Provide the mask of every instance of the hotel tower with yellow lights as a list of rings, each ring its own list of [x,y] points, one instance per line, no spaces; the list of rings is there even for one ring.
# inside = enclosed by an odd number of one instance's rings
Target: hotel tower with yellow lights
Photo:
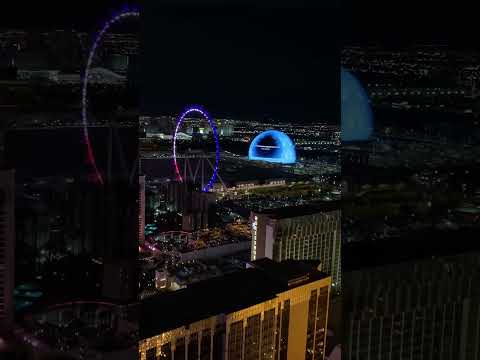
[[[336,202],[323,202],[318,204],[265,210],[258,212],[252,212],[250,221],[252,232],[251,259],[254,260],[266,257],[275,261],[292,260],[311,260],[320,262],[322,271],[332,276],[332,287],[335,293],[339,293],[341,289],[341,205]]]
[[[141,304],[139,356],[140,360],[166,359],[171,360],[300,360],[321,360],[325,358],[325,347],[327,332],[327,320],[332,278],[318,271],[318,262],[288,261],[277,263],[269,259],[261,259],[252,262],[248,269],[194,284],[182,290],[147,299]]]

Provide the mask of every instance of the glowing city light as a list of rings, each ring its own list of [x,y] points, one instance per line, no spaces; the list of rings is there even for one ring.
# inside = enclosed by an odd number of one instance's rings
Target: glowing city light
[[[296,156],[295,145],[288,135],[278,130],[268,130],[256,136],[250,145],[248,158],[251,160],[285,164],[292,164],[296,162]],[[261,143],[268,139],[272,139],[276,145],[267,145]],[[264,150],[266,154],[262,153]]]
[[[103,178],[97,166],[88,131],[88,86],[90,74],[90,70],[93,62],[93,59],[99,46],[105,35],[113,25],[127,18],[137,18],[141,15],[138,10],[125,6],[120,13],[114,15],[111,19],[107,21],[98,33],[90,50],[86,65],[82,82],[82,116],[84,140],[87,148],[87,157],[88,161],[94,170],[96,178],[99,183],[103,184]]]
[[[207,120],[209,124],[212,129],[215,142],[216,149],[215,160],[215,164],[213,169],[213,173],[206,186],[201,191],[207,192],[211,190],[216,180],[219,162],[220,155],[220,151],[219,140],[215,123],[213,121],[207,112],[203,109],[197,106],[193,106],[186,109],[180,116],[177,121],[175,132],[173,138],[173,155],[174,167],[178,181],[184,182],[180,172],[177,161],[177,151],[176,146],[177,136],[180,128],[186,116],[192,113],[198,113],[202,115]]]

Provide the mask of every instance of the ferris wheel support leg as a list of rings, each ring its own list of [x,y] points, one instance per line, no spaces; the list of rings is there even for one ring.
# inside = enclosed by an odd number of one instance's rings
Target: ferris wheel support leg
[[[218,172],[217,173],[216,175],[221,184],[223,188],[226,188],[225,184],[222,178]],[[207,159],[207,161],[213,171],[215,168],[215,167],[209,159]]]

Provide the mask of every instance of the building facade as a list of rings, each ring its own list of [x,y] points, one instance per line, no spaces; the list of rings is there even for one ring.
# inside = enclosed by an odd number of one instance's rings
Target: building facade
[[[175,182],[168,185],[168,199],[173,205],[174,209],[182,214],[182,231],[195,231],[208,228],[212,211],[212,206],[215,202],[215,194],[198,190],[192,183],[184,182]]]
[[[433,258],[415,262],[409,262],[360,270],[345,274],[345,284],[352,293],[347,295],[346,320],[346,343],[343,349],[345,359],[350,360],[389,359],[434,360],[448,360],[452,359],[465,360],[480,358],[480,293],[478,285],[479,281],[480,257],[478,253],[472,253],[445,257]]]
[[[15,216],[14,218],[15,208],[14,202],[15,196],[15,183],[13,170],[1,170],[0,173],[0,334],[9,331],[13,325],[13,320],[14,306],[13,302],[14,280],[14,255],[15,233]]]
[[[253,269],[247,269],[237,274],[206,281],[168,295],[157,303],[153,300],[150,305],[160,309],[167,296],[177,297],[176,306],[181,306],[185,297],[193,305],[204,296],[212,300],[207,301],[219,304],[217,311],[203,306],[192,311],[198,315],[193,317],[188,309],[175,319],[172,326],[166,326],[156,334],[152,330],[143,337],[139,344],[140,360],[166,359],[173,360],[199,359],[204,360],[294,360],[305,359],[311,360],[324,359],[331,278],[317,271],[299,272],[294,264],[276,264],[272,261],[264,259],[253,263]],[[237,283],[249,281],[246,290],[249,294],[245,297]],[[274,274],[283,274],[292,272],[280,280]],[[183,323],[182,317],[190,318],[189,322]],[[164,320],[164,324],[169,322],[168,315]],[[202,317],[203,310],[208,317]],[[255,286],[250,285],[258,281]],[[226,291],[230,293],[221,295]]]
[[[319,260],[321,264],[321,270],[332,276],[332,285],[337,291],[341,289],[341,212],[336,204],[325,206],[290,207],[259,212],[253,212],[250,219],[252,236],[251,255],[252,260],[268,258],[278,261],[290,259],[295,260]]]
[[[139,178],[139,233],[139,241],[142,242],[145,240],[145,210],[146,206],[145,187],[145,175],[140,175]]]

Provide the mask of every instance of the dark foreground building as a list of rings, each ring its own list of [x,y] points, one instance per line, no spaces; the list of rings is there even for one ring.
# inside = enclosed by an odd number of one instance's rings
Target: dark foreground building
[[[342,357],[348,360],[391,359],[432,360],[467,360],[480,358],[480,252],[477,235],[474,230],[455,232],[431,231],[410,235],[408,239],[397,239],[376,244],[356,244],[345,249],[344,265],[348,270],[344,273],[345,295],[345,342]]]
[[[141,305],[139,356],[140,360],[167,359],[237,360],[266,359],[294,360],[301,359],[315,360],[325,358],[325,346],[331,278],[317,270],[318,263],[291,261],[277,263],[267,258],[252,262],[252,267],[239,272],[197,283],[178,291],[148,299]]]
[[[13,302],[14,282],[14,220],[14,170],[0,170],[0,336],[4,333],[8,333],[13,328],[13,310],[14,306]]]

